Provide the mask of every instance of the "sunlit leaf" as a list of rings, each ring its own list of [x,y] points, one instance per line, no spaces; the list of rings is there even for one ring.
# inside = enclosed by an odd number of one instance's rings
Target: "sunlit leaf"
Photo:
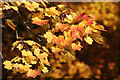
[[[6,60],[7,61],[5,61],[2,63],[6,66],[3,67],[9,70],[13,69],[11,68],[13,67],[11,62]]]
[[[6,22],[7,25],[11,27],[9,28],[12,28],[14,31],[16,26],[10,19],[7,19]]]
[[[19,44],[16,48],[18,48],[20,50],[24,49],[23,48],[23,44]]]
[[[90,46],[93,42],[92,38],[88,36],[87,35],[84,39]]]
[[[50,43],[51,43],[53,38],[53,34],[50,32],[46,32],[46,34],[44,34],[44,37],[47,38],[47,42]]]
[[[76,45],[78,44],[72,43],[72,45],[71,45],[73,50],[79,50],[80,52],[81,48],[83,48],[80,44]]]
[[[36,24],[38,25],[41,26],[44,24],[47,24],[49,20],[42,20],[37,17],[31,19],[34,21],[31,23]]]
[[[48,71],[47,67],[43,67],[42,71],[44,72],[42,73],[47,73]]]

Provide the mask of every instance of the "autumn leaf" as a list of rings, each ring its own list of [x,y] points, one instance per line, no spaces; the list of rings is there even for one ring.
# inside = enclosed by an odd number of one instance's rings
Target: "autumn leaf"
[[[29,40],[25,40],[24,42],[31,46],[35,46],[35,45],[40,47],[42,46],[34,41]]]
[[[38,25],[41,26],[44,24],[47,24],[49,20],[42,20],[37,17],[31,19],[34,21],[31,23],[36,24]]]
[[[51,7],[49,8],[52,13],[59,16],[61,13],[60,11],[56,10],[56,7]]]
[[[56,52],[57,53],[64,50],[61,49],[56,47],[52,47],[52,52]]]
[[[11,50],[15,50],[13,49],[22,41],[17,41],[13,43],[13,48],[12,46]]]
[[[59,44],[64,41],[64,36],[60,35],[61,36],[57,37],[56,36],[52,39],[54,43]]]
[[[84,13],[78,15],[73,19],[77,22],[81,20],[89,20],[90,18]]]
[[[84,39],[90,46],[93,42],[92,38],[88,36],[87,35]]]
[[[20,50],[24,49],[23,48],[23,44],[19,44],[16,48],[18,48]]]
[[[48,71],[47,67],[43,67],[42,71],[43,73],[47,73]]]
[[[41,0],[39,1],[44,5],[42,6],[46,7],[46,4]]]
[[[103,44],[104,41],[102,36],[100,34],[94,33],[90,36],[98,43],[101,44]]]
[[[32,2],[32,5],[34,9],[39,8],[39,6],[40,4],[36,2]]]
[[[92,34],[92,31],[90,27],[87,27],[85,30],[85,34]]]
[[[31,56],[32,54],[32,52],[30,51],[26,51],[25,49],[20,52],[22,52],[22,56]]]
[[[106,31],[104,27],[105,26],[100,25],[97,25],[93,27],[99,30]]]
[[[7,19],[6,22],[7,25],[11,27],[9,28],[12,28],[14,31],[16,26],[10,19]]]
[[[61,46],[62,44],[65,48],[65,46],[70,46],[74,40],[74,38],[65,37],[65,38],[64,42],[61,42]]]
[[[60,29],[62,32],[67,25],[68,27],[68,24],[64,24],[58,23],[56,25],[56,30],[57,28]]]
[[[38,54],[37,57],[42,60],[45,58],[47,58],[48,55],[45,51],[44,53]]]
[[[42,61],[42,63],[47,64],[45,65],[50,66],[50,63],[49,62],[45,60],[46,61]]]
[[[78,45],[74,43],[71,44],[73,45],[71,45],[73,50],[79,50],[80,52],[81,48],[83,48],[80,44],[80,42]]]
[[[39,48],[35,48],[34,51],[34,53],[36,56],[40,54],[40,49]]]
[[[18,12],[18,8],[14,6],[10,6],[12,9]]]
[[[6,66],[3,67],[9,70],[11,70],[13,66],[11,62],[6,60],[7,61],[5,61],[2,63]]]
[[[21,2],[24,3],[26,8],[30,11],[35,11],[35,10],[33,6],[30,2],[26,1],[27,2]]]
[[[47,40],[48,43],[51,43],[53,38],[53,34],[50,32],[46,32],[46,34],[44,34],[44,36]]]
[[[36,76],[40,74],[40,70],[35,70],[29,69],[27,73],[27,77],[34,77],[32,78],[38,77]]]
[[[44,46],[42,46],[43,50],[47,52],[49,52],[47,48]]]
[[[95,20],[90,20],[86,22],[86,25],[90,25],[94,23],[92,22]]]

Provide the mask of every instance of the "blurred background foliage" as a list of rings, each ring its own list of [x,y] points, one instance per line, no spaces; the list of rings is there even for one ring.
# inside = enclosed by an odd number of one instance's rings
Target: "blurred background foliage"
[[[93,45],[89,45],[84,42],[82,43],[85,47],[79,52],[76,51],[76,56],[72,59],[67,59],[61,55],[59,54],[54,54],[55,56],[55,58],[52,56],[49,57],[50,62],[52,66],[51,65],[51,70],[57,69],[55,71],[48,74],[44,74],[37,77],[35,80],[43,78],[49,79],[47,78],[102,78],[105,80],[111,78],[115,80],[119,80],[120,78],[120,73],[119,66],[120,68],[119,61],[120,61],[118,57],[120,56],[119,48],[118,45],[120,45],[118,40],[120,32],[119,19],[120,14],[119,7],[120,4],[119,3],[111,2],[92,2],[86,3],[88,2],[83,2],[71,3],[66,2],[62,3],[50,3],[53,5],[63,4],[71,8],[76,12],[80,13],[80,14],[84,12],[88,14],[89,15],[93,15],[95,16],[95,20],[100,24],[104,25],[106,30],[108,31],[102,33],[103,38],[104,36],[105,42],[103,45],[98,44],[94,42]],[[6,28],[2,28],[2,52],[3,56],[6,60],[10,60],[15,56],[19,55],[20,54],[18,50],[17,49],[11,52],[11,47],[13,42],[16,41],[15,35],[15,31],[14,33],[11,28],[5,29]],[[23,78],[26,76],[24,75],[21,76],[20,73],[14,74],[10,72],[12,71],[8,71],[3,68],[2,75],[3,79],[6,79],[8,76],[8,80],[9,79],[13,77],[14,80],[18,79]],[[33,40],[34,40],[34,37],[32,37],[32,34],[27,33],[24,29],[20,28],[19,30],[21,30],[19,32],[24,35],[24,38],[29,39],[29,38]],[[36,29],[38,32],[39,34],[39,31],[43,31],[45,29],[42,27],[40,27]],[[32,80],[34,78],[27,78],[28,80]],[[13,18],[15,18],[16,20],[15,14]],[[24,18],[26,18],[25,16],[24,14]],[[45,32],[41,32],[41,34],[43,33]],[[35,31],[34,28],[33,31]]]

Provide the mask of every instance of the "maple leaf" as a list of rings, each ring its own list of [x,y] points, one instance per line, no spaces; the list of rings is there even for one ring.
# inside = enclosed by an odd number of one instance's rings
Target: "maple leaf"
[[[39,6],[39,5],[41,5],[36,2],[32,2],[32,5],[34,9],[39,8]]]
[[[95,20],[90,20],[86,22],[86,25],[90,25],[94,23],[92,22]]]
[[[104,27],[105,26],[99,25],[95,26],[92,26],[95,28],[99,30],[106,31]]]
[[[52,13],[59,16],[61,13],[60,11],[56,10],[56,7],[51,7],[49,8]]]
[[[89,17],[84,13],[77,15],[74,19],[76,22],[82,20],[89,20],[91,18]]]
[[[85,34],[92,34],[92,31],[90,27],[87,27],[85,30]]]
[[[34,53],[36,56],[40,54],[40,49],[39,48],[35,48],[34,51]]]
[[[60,35],[61,36],[57,37],[56,36],[52,39],[54,43],[59,44],[64,41],[64,36]]]
[[[64,24],[58,23],[56,25],[56,30],[57,28],[60,29],[62,32],[67,25],[68,27],[68,24]]]
[[[37,46],[41,47],[41,45],[35,42],[30,40],[28,40],[24,41],[24,42],[31,46],[37,45]]]
[[[80,52],[81,48],[83,48],[80,44],[80,42],[78,45],[74,43],[71,44],[73,45],[71,45],[73,50],[79,50]]]
[[[87,43],[91,45],[93,41],[91,37],[87,36],[83,39],[87,42]]]
[[[33,6],[30,2],[26,1],[27,2],[21,2],[24,3],[26,8],[30,11],[35,11],[35,10]]]
[[[47,58],[48,54],[45,52],[37,55],[38,58],[44,60],[42,59]]]
[[[49,52],[47,48],[43,46],[42,45],[43,50],[47,52]]]
[[[74,38],[65,37],[65,38],[64,42],[61,42],[61,46],[62,44],[64,47],[68,45],[69,47],[71,45],[74,40]]]
[[[47,38],[47,42],[50,43],[51,43],[53,38],[53,34],[50,32],[46,32],[46,34],[44,34],[44,37]]]
[[[46,60],[41,62],[45,64],[49,66],[50,66],[50,63]]]
[[[18,11],[18,8],[14,6],[10,6],[13,10]]]
[[[47,73],[48,71],[47,67],[43,67],[42,71],[44,72],[42,73]]]
[[[23,44],[19,44],[16,48],[18,48],[20,50],[24,49],[23,48]]]
[[[57,53],[64,50],[61,49],[56,47],[52,47],[52,52],[56,52]]]
[[[10,49],[12,50],[22,41],[17,41],[13,43],[13,47]]]
[[[6,60],[6,62],[5,60],[3,64],[6,65],[3,67],[9,70],[11,70],[13,66],[11,62]]]
[[[26,51],[25,49],[20,52],[22,52],[22,56],[32,56],[32,52],[30,51]]]
[[[33,22],[31,23],[36,24],[38,25],[41,26],[44,24],[47,24],[49,20],[42,20],[37,17],[32,18]]]
[[[36,69],[38,70],[35,70],[29,69],[27,73],[27,77],[31,77],[35,78],[36,76],[40,74],[40,70]]]

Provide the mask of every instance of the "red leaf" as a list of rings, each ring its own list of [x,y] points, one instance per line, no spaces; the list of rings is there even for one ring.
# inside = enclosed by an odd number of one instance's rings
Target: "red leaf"
[[[89,20],[91,18],[89,17],[84,13],[81,14],[75,17],[75,21],[85,20]]]
[[[92,22],[95,20],[90,20],[86,22],[86,25],[90,25],[94,23]]]

